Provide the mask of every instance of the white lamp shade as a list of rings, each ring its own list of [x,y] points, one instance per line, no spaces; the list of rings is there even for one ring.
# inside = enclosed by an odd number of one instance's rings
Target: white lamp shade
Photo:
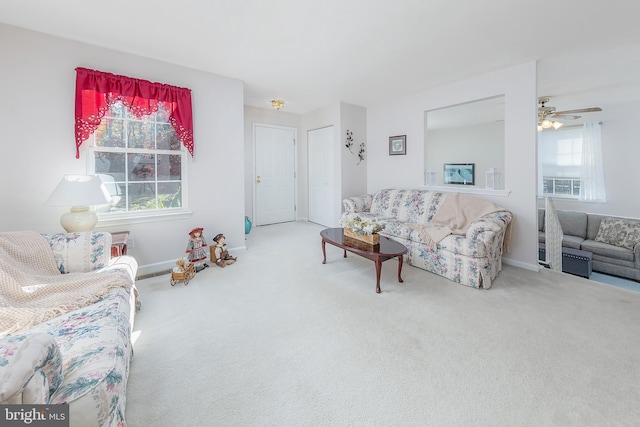
[[[96,175],[65,175],[58,184],[45,203],[48,206],[83,206],[104,204],[111,202],[111,196],[100,178]]]
[[[65,213],[62,217],[60,221],[64,229],[68,232],[76,232],[91,231],[96,225],[98,218],[95,212],[89,210],[89,205],[99,205],[112,202],[111,196],[100,178],[96,175],[65,175],[56,187],[45,203],[48,206],[71,206],[70,212]]]

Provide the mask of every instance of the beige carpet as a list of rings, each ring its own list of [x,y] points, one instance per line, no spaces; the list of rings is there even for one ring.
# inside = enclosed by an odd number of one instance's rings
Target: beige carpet
[[[301,222],[254,228],[247,239],[248,252],[237,253],[239,262],[225,268],[211,267],[198,274],[188,285],[170,286],[168,275],[138,281],[143,306],[136,319],[134,354],[129,377],[126,418],[129,427],[160,426],[637,426],[640,412],[640,294],[549,270],[535,273],[506,265],[490,290],[471,289],[405,264],[402,285],[396,281],[397,261],[386,261],[382,269],[382,294],[376,295],[374,263],[353,255],[344,260],[340,249],[327,245],[327,265],[321,265],[320,225]]]

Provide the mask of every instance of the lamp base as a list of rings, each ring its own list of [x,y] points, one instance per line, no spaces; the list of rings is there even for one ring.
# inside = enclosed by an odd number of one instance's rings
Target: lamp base
[[[68,232],[85,232],[92,231],[98,221],[98,217],[96,213],[90,210],[88,206],[75,206],[70,209],[70,211],[62,215],[60,222],[63,228]]]

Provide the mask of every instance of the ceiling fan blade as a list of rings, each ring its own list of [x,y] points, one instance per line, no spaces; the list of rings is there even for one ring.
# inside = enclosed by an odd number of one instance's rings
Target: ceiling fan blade
[[[582,116],[574,115],[559,114],[555,113],[551,115],[548,117],[554,119],[575,120],[578,119]]]
[[[590,108],[576,109],[572,110],[558,111],[554,112],[554,114],[570,114],[577,113],[598,112],[603,110],[599,107],[594,107]]]

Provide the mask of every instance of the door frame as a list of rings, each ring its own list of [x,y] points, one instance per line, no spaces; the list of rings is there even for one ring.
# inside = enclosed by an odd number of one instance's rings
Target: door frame
[[[293,162],[294,184],[294,221],[298,220],[298,171],[297,173],[298,167],[298,129],[294,127],[269,124],[265,123],[253,122],[252,127],[253,156],[252,163],[252,213],[255,224],[257,216],[256,211],[257,213],[256,180],[256,127],[263,127],[287,130],[293,130],[294,136],[294,157]]]

